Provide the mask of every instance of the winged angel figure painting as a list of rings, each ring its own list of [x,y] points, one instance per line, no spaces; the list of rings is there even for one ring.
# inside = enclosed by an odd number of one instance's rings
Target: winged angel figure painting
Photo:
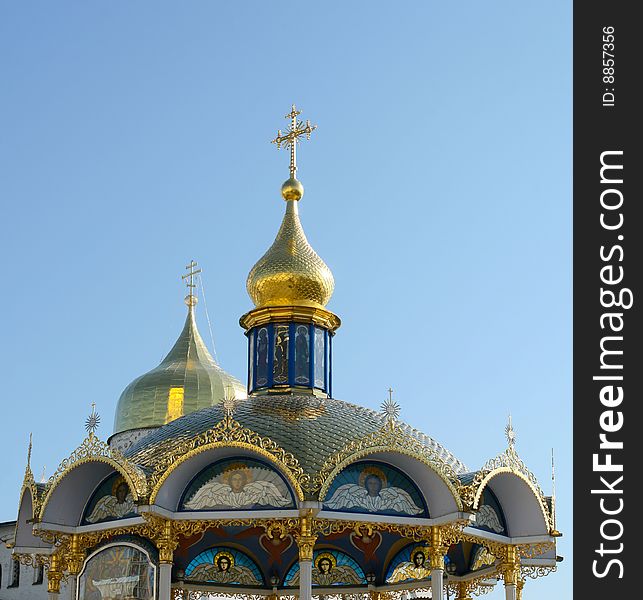
[[[372,513],[391,512],[409,515],[417,515],[424,512],[423,508],[418,506],[409,492],[399,487],[387,485],[387,478],[382,469],[370,465],[364,467],[359,476],[358,483],[347,483],[337,487],[330,498],[324,502],[324,507],[333,510],[350,510],[361,509]]]
[[[245,463],[236,462],[225,466],[221,473],[219,469],[210,472],[212,476],[208,479],[194,491],[186,495],[187,500],[183,504],[184,510],[223,509],[240,509],[258,507],[275,507],[280,508],[292,506],[292,500],[286,486],[277,474],[263,467],[253,467],[251,462]]]
[[[333,553],[329,552],[325,552],[319,554],[316,558],[312,571],[312,580],[313,584],[325,587],[335,585],[357,585],[363,583],[363,578],[356,572],[354,568],[346,564],[342,565],[338,564],[337,559]],[[299,585],[300,569],[286,582],[290,586],[295,586]]]
[[[86,521],[93,524],[104,520],[119,519],[128,516],[134,516],[136,513],[136,507],[128,485],[122,477],[116,477],[112,485],[111,494],[103,495],[95,504],[90,514],[86,517]]]

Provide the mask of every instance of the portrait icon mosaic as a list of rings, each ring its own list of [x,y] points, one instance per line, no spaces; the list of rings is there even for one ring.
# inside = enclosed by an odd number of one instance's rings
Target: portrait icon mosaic
[[[259,586],[264,585],[260,569],[250,557],[236,549],[223,547],[214,547],[206,550],[197,555],[188,565],[185,570],[186,581],[230,585]]]
[[[360,462],[349,466],[336,477],[326,495],[323,505],[325,510],[411,516],[417,517],[428,516],[428,511],[424,501],[417,488],[409,478],[399,470],[381,463],[371,462]]]
[[[412,544],[402,549],[392,560],[387,570],[386,577],[386,582],[392,584],[415,580],[422,580],[430,577],[431,572],[429,560],[429,550],[424,544]]]
[[[321,587],[352,585],[360,585],[366,583],[365,574],[357,562],[347,554],[336,550],[316,550],[313,555],[312,580],[313,585]],[[289,587],[299,586],[300,581],[300,567],[297,561],[289,570],[284,580],[284,586]]]
[[[277,508],[286,509],[295,507],[294,498],[283,477],[276,471],[260,461],[251,459],[225,459],[207,467],[191,482],[183,496],[179,510],[211,510],[262,509]]]
[[[116,472],[101,482],[88,503],[84,512],[82,524],[91,524],[136,516],[136,506],[128,485],[124,478]]]

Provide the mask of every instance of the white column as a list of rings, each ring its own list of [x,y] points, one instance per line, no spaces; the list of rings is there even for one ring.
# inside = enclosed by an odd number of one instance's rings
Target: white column
[[[312,561],[306,560],[300,561],[300,577],[299,600],[312,600]]]
[[[158,600],[171,600],[171,577],[172,563],[160,563],[159,568],[159,580]]]
[[[505,586],[505,596],[506,600],[517,600],[517,592],[516,585],[512,583],[506,583]]]
[[[431,582],[432,596],[433,600],[442,600],[443,596],[443,569],[435,568],[431,570]]]
[[[67,596],[69,600],[76,600],[77,576],[77,575],[70,574],[66,583],[67,589]]]

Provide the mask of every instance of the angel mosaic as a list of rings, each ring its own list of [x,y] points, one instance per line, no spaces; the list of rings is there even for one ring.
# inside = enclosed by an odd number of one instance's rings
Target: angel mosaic
[[[106,520],[117,519],[136,515],[136,506],[128,485],[122,476],[116,476],[111,483],[111,493],[104,494],[106,486],[109,486],[110,481],[101,484],[96,494],[99,498],[95,503],[85,518],[88,523],[95,523]],[[102,491],[103,495],[99,496]]]
[[[263,584],[262,582],[253,571],[247,566],[236,561],[233,553],[225,550],[222,550],[215,553],[211,562],[203,562],[186,571],[186,578],[191,581],[208,582],[223,584],[246,585],[250,585],[254,586]]]
[[[386,470],[396,476],[397,482],[401,485],[406,485],[407,489],[393,485],[389,481],[384,468],[371,464],[366,465],[355,465],[359,470],[357,481],[348,482],[331,489],[332,494],[330,498],[324,501],[324,507],[333,510],[361,510],[373,513],[396,513],[414,516],[425,512],[417,493],[409,482],[401,474],[386,468]],[[350,467],[345,471],[350,471]]]
[[[279,474],[267,468],[257,461],[248,460],[232,462],[225,461],[209,468],[196,479],[187,492],[182,508],[186,510],[221,509],[248,509],[262,507],[284,508],[294,506],[291,494]]]
[[[484,503],[482,506],[480,506],[476,515],[476,525],[480,527],[485,527],[496,533],[500,533],[504,532],[504,528],[497,513],[493,507]]]
[[[387,583],[398,583],[410,580],[417,580],[429,578],[432,572],[426,562],[428,553],[428,549],[420,546],[412,550],[410,554],[410,561],[405,561],[401,562],[396,566],[391,574],[387,579]]]
[[[338,564],[337,558],[332,552],[321,552],[316,556],[312,570],[312,581],[314,585],[326,587],[336,585],[352,585],[363,584],[364,578],[349,564]],[[287,581],[287,585],[292,586],[299,586],[300,570],[297,570],[291,578]]]

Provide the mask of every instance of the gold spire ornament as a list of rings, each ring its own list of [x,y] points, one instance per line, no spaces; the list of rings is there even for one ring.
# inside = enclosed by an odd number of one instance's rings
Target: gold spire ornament
[[[293,104],[291,112],[286,117],[292,121],[285,135],[279,131],[277,137],[271,141],[279,147],[283,146],[291,148],[290,177],[282,186],[282,195],[288,205],[279,231],[273,244],[259,261],[254,265],[247,278],[247,290],[257,308],[269,307],[300,306],[322,309],[327,304],[334,290],[334,278],[329,268],[309,244],[300,221],[298,211],[298,202],[303,195],[303,186],[295,177],[297,168],[295,147],[303,136],[309,137],[316,127],[308,121],[304,123],[296,118],[300,113]]]
[[[304,135],[308,141],[312,133],[317,127],[316,125],[311,125],[308,119],[304,125],[303,121],[296,119],[302,112],[297,110],[293,103],[291,112],[283,117],[291,121],[288,129],[285,134],[278,130],[277,137],[271,141],[279,149],[283,146],[290,149],[290,177],[282,186],[282,196],[287,201],[292,200],[299,201],[303,195],[304,191],[303,185],[296,178],[297,165],[296,162],[296,148],[301,139]]]
[[[188,272],[187,274],[182,275],[181,279],[185,281],[188,289],[188,294],[185,298],[185,302],[188,307],[192,307],[197,304],[198,300],[193,291],[196,286],[194,282],[194,277],[203,271],[200,269],[195,269],[199,264],[193,260],[191,260],[189,265],[185,267]]]

